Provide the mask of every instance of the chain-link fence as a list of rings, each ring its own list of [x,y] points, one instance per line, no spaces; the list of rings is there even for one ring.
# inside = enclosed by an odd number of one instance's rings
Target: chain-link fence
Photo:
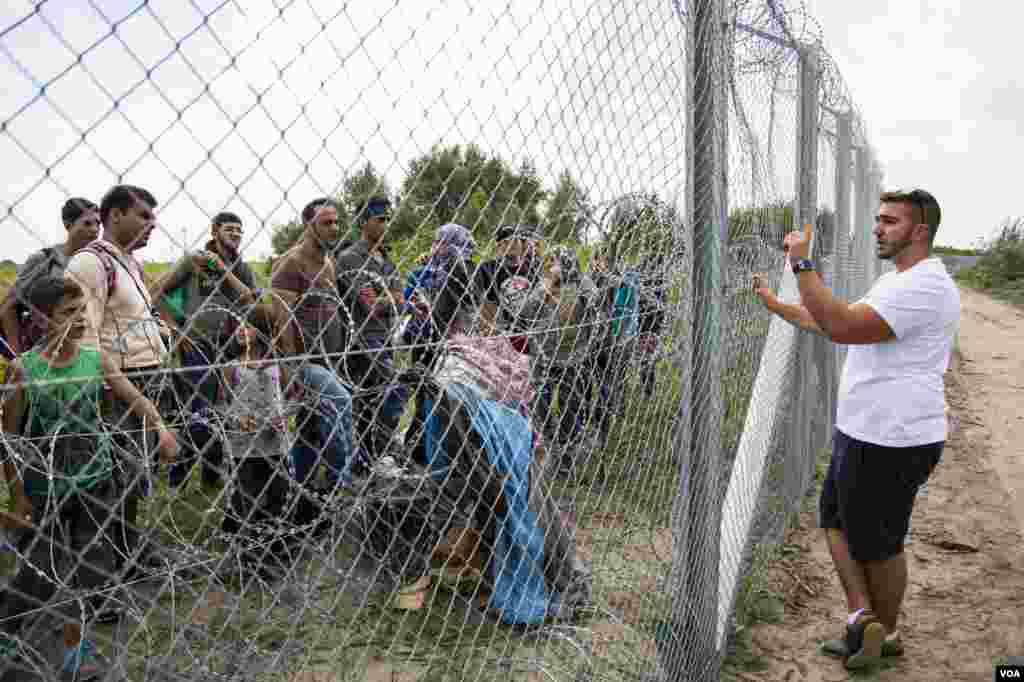
[[[800,298],[780,245],[785,231],[813,222],[818,269],[839,295],[855,300],[879,272],[869,227],[881,177],[854,106],[810,16],[775,1],[441,3],[86,2],[17,3],[0,11],[2,222],[9,257],[0,316],[7,366],[4,387],[5,590],[0,598],[0,673],[11,679],[256,680],[711,680],[719,677],[744,590],[812,484],[817,460],[829,444],[842,351],[768,314],[751,285],[759,273],[784,302]]]

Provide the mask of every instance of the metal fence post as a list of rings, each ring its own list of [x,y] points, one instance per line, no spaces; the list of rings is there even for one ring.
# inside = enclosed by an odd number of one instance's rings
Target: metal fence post
[[[850,300],[851,273],[849,252],[851,223],[851,179],[853,114],[849,111],[837,115],[837,129],[835,187],[836,206],[835,215],[835,261],[833,279],[833,289],[836,296],[843,300]],[[841,347],[834,347],[835,372],[840,372],[845,356],[845,349]],[[835,404],[833,404],[833,421]]]
[[[672,623],[660,637],[662,669],[668,679],[699,682],[716,680],[720,653],[717,649],[719,548],[721,501],[718,482],[721,468],[721,430],[724,411],[721,379],[723,237],[727,212],[724,160],[727,119],[722,115],[728,91],[726,78],[724,7],[722,0],[695,0],[690,6],[688,30],[688,101],[693,103],[688,134],[687,208],[693,232],[692,325],[690,329],[692,368],[690,379],[689,413],[680,416],[688,421],[690,450],[681,459],[680,491],[676,498],[673,519]]]
[[[809,45],[801,45],[799,49],[798,116],[796,138],[796,204],[794,208],[795,227],[799,229],[809,222],[814,224],[817,214],[817,204],[818,136],[820,71],[818,47]]]
[[[794,211],[795,229],[802,229],[804,224],[817,224],[818,165],[820,68],[818,47],[814,45],[800,45],[799,50],[798,114],[796,137],[797,144],[796,195]],[[795,413],[791,423],[789,454],[794,458],[792,470],[799,472],[798,479],[790,481],[791,486],[787,499],[796,501],[806,489],[814,469],[814,462],[808,446],[811,441],[816,440],[809,397],[811,388],[808,384],[813,378],[814,341],[824,341],[806,334],[798,334],[795,341],[794,368]],[[811,254],[816,245],[812,242]]]
[[[854,252],[860,276],[855,291],[851,291],[851,298],[858,298],[865,293],[865,282],[871,281],[872,260],[866,256],[868,252],[866,241],[869,236],[868,232],[870,220],[868,216],[869,211],[868,204],[868,166],[870,159],[870,151],[865,145],[857,148],[855,170],[855,210],[853,232]]]

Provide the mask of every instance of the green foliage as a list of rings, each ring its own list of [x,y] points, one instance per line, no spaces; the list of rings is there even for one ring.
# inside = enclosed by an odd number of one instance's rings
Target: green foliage
[[[479,242],[489,241],[498,227],[503,224],[520,222],[540,224],[540,203],[548,196],[535,167],[530,161],[525,161],[515,170],[507,161],[497,156],[488,156],[478,146],[472,145],[436,146],[410,163],[408,174],[402,184],[400,207],[393,222],[396,230],[401,234],[411,235],[423,230],[433,234],[437,226],[449,222],[457,222],[470,228]]]
[[[1024,303],[1024,218],[1007,219],[1000,228],[997,234],[985,248],[974,266],[960,271],[956,275],[959,280],[971,286],[989,291],[993,294],[1017,303]]]
[[[941,256],[945,255],[952,256],[975,256],[980,255],[979,249],[971,249],[939,245],[932,246],[932,253]]]
[[[559,176],[555,190],[546,204],[543,227],[549,241],[562,243],[569,242],[578,243],[583,240],[586,228],[595,220],[595,209],[585,189],[579,185],[568,171],[563,171]]]
[[[360,203],[371,197],[382,196],[393,198],[393,193],[388,182],[375,168],[371,162],[368,162],[353,174],[347,176],[343,182],[341,194],[335,197],[340,207],[339,222],[342,226],[352,226],[347,236],[358,239],[358,232],[353,223],[353,217]],[[272,228],[271,244],[274,256],[280,256],[301,240],[304,228],[300,220],[296,219]],[[393,224],[391,233],[393,238],[400,238],[405,235],[395,232]]]
[[[609,218],[602,228],[601,242],[598,249],[614,261],[636,262],[645,255],[672,254],[676,234],[681,230],[683,220],[675,206],[663,200],[656,192],[646,192],[622,196],[613,202]]]
[[[739,208],[733,210],[729,217],[728,242],[732,244],[747,238],[758,237],[772,247],[781,247],[785,234],[796,228],[792,201],[778,201],[762,206]],[[828,207],[820,207],[815,220],[815,250],[817,256],[831,253],[835,250],[836,234],[836,219],[834,211]]]
[[[729,216],[728,239],[730,244],[743,239],[755,236],[763,238],[769,245],[781,245],[784,234],[793,229],[794,221],[793,205],[791,201],[778,201],[761,206],[734,208]]]
[[[283,254],[295,245],[301,239],[304,227],[298,220],[272,227],[271,244],[274,256],[279,256]]]

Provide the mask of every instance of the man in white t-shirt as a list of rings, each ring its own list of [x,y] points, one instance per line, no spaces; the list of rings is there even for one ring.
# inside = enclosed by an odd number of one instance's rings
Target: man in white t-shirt
[[[892,261],[896,269],[881,276],[862,300],[852,304],[834,298],[807,258],[812,228],[786,236],[789,261],[797,277],[802,305],[785,304],[755,281],[756,290],[768,309],[795,325],[849,346],[839,388],[833,454],[820,501],[820,515],[833,561],[845,591],[850,612],[844,639],[825,641],[822,651],[845,658],[848,669],[862,668],[874,664],[880,656],[902,654],[897,619],[907,583],[907,569],[903,546],[915,497],[939,460],[947,434],[943,375],[948,367],[960,317],[960,293],[941,260],[930,253],[942,214],[932,194],[919,190],[882,193],[874,231],[879,258]]]

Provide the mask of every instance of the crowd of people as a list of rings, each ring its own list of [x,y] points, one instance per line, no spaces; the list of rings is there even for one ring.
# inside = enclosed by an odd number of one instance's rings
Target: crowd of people
[[[470,513],[484,554],[485,607],[507,623],[531,623],[571,611],[588,597],[586,571],[576,558],[565,516],[544,485],[549,470],[569,477],[606,444],[613,419],[622,404],[628,367],[639,361],[642,391],[653,396],[657,374],[653,357],[664,320],[663,261],[656,258],[625,268],[599,253],[585,272],[574,249],[548,245],[537,226],[507,225],[497,230],[494,257],[479,263],[472,230],[452,222],[439,227],[431,249],[404,278],[390,256],[387,233],[392,206],[386,196],[367,199],[354,212],[359,239],[346,240],[341,207],[331,198],[314,199],[302,209],[303,237],[274,263],[266,289],[241,256],[244,222],[231,211],[214,215],[206,248],[183,256],[163,277],[151,282],[135,257],[157,228],[157,198],[144,188],[118,184],[97,203],[71,198],[61,210],[67,241],[29,257],[0,308],[5,353],[9,363],[3,409],[4,473],[12,505],[2,518],[16,542],[20,570],[0,598],[0,654],[13,661],[34,643],[24,619],[65,592],[101,594],[110,586],[151,575],[163,566],[160,543],[142,528],[140,508],[159,480],[159,463],[168,464],[166,484],[173,495],[182,490],[197,464],[202,488],[225,491],[222,531],[239,535],[268,518],[302,527],[330,508],[330,499],[357,493],[369,477],[421,470]],[[76,680],[100,675],[104,662],[82,627],[120,614],[102,599],[76,600],[78,611],[64,618],[62,672]]]

